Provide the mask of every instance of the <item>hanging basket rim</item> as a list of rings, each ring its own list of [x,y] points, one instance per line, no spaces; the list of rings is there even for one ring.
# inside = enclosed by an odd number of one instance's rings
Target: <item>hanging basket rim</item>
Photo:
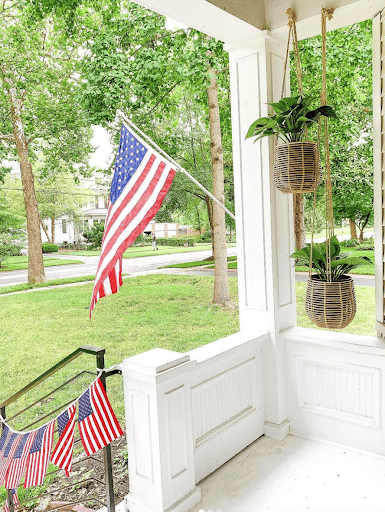
[[[309,281],[313,281],[326,284],[331,285],[335,283],[352,282],[353,282],[354,285],[354,279],[350,276],[345,274],[341,276],[338,280],[336,280],[329,282],[321,279],[319,275],[317,274],[312,274],[309,279]]]
[[[308,145],[308,144],[313,145],[318,147],[318,142],[316,141],[293,141],[291,142],[281,142],[277,145],[275,149],[282,148],[286,146],[295,145],[299,145],[303,144]]]

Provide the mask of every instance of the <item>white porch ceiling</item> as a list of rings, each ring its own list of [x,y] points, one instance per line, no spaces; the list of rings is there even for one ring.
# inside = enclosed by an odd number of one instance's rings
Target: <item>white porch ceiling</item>
[[[296,26],[300,40],[320,33],[320,12],[322,7],[336,7],[333,20],[327,23],[328,30],[332,30],[374,17],[379,12],[385,7],[385,0],[134,0],[139,4],[161,14],[168,16],[232,45],[236,45],[259,38],[263,30],[269,30],[286,40],[287,34],[287,20],[286,11],[290,6],[295,10],[298,22]]]

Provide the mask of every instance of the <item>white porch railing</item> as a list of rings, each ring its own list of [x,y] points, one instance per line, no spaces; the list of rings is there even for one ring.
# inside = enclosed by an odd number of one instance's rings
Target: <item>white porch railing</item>
[[[229,337],[196,349],[185,355],[162,349],[154,349],[125,360],[121,366],[124,379],[130,487],[130,492],[126,499],[126,505],[130,512],[188,511],[200,500],[200,490],[194,485],[242,450],[264,433],[264,401],[262,359],[262,344],[270,338],[266,333],[252,339],[246,335],[239,333]]]

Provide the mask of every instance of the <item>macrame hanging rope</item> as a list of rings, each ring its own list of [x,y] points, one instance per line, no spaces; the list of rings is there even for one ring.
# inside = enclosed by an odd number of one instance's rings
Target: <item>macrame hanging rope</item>
[[[328,119],[325,115],[323,119],[324,129],[324,141],[325,163],[325,210],[326,224],[325,228],[326,246],[327,282],[331,282],[331,246],[330,239],[334,232],[333,206],[332,199],[332,191],[331,174],[330,161],[329,142]],[[323,106],[327,104],[327,87],[326,64],[326,19],[331,20],[334,12],[334,8],[330,8],[328,9],[322,8],[321,15],[322,41],[322,56],[323,82],[321,98],[321,105]]]
[[[325,228],[326,248],[326,265],[327,281],[331,283],[331,249],[330,238],[334,233],[331,175],[330,162],[329,142],[328,121],[326,115],[323,119],[324,133],[325,170],[325,214],[326,224]],[[322,51],[322,79],[321,102],[321,106],[327,105],[327,85],[326,62],[326,19],[331,20],[335,9],[333,8],[321,8],[321,15]],[[312,272],[313,251],[316,207],[316,191],[314,191],[311,236],[311,243],[309,269],[309,279],[311,278]],[[318,120],[318,145],[320,149],[321,144],[322,118]]]

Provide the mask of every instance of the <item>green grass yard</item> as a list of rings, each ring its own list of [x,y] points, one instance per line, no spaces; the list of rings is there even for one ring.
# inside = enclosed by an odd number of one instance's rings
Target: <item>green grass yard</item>
[[[28,256],[14,256],[6,259],[2,264],[0,271],[9,271],[27,269],[28,267]],[[44,267],[64,265],[78,264],[82,264],[83,262],[79,260],[67,259],[57,258],[53,256],[44,256]]]
[[[102,300],[96,305],[91,322],[88,315],[92,284],[0,297],[1,322],[0,327],[1,346],[0,361],[2,372],[0,391],[0,403],[79,346],[87,344],[106,348],[106,366],[115,364],[132,355],[157,347],[184,352],[239,331],[238,312],[224,309],[211,304],[213,277],[200,278],[192,276],[150,275],[126,280],[119,293]],[[18,408],[11,406],[7,412],[8,418],[20,407],[31,402],[74,375],[84,369],[95,370],[94,357],[83,355],[68,366],[50,378],[39,390],[35,389],[22,398]],[[92,376],[86,375],[68,389],[41,403],[12,426],[23,429],[34,419],[78,396],[91,380]],[[124,418],[122,378],[114,375],[108,382],[109,394],[119,417]],[[231,298],[237,300],[237,279],[230,279]]]

